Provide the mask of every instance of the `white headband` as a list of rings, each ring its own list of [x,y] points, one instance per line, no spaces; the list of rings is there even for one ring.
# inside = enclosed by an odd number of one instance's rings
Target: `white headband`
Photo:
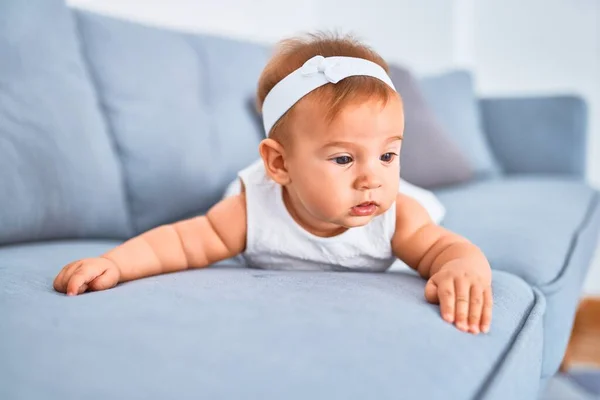
[[[266,137],[278,120],[300,99],[317,88],[329,83],[335,84],[347,77],[360,75],[373,77],[379,79],[395,90],[393,83],[383,68],[379,65],[366,59],[350,57],[325,57],[317,55],[307,61],[304,65],[287,76],[274,86],[265,98],[262,109],[263,123]]]

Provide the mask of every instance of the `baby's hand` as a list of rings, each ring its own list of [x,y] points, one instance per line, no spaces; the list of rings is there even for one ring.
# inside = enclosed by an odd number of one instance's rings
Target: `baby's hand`
[[[82,293],[89,289],[94,291],[108,289],[116,286],[120,278],[120,271],[115,263],[106,258],[89,258],[76,261],[69,264],[64,267],[57,276],[54,281],[54,289],[68,295],[77,295]]]
[[[440,311],[444,320],[455,324],[458,329],[476,334],[481,332],[488,333],[491,324],[492,306],[491,272],[489,267],[474,266],[472,261],[468,260],[455,259],[447,263],[428,280],[425,289],[425,296],[428,302],[440,304]]]

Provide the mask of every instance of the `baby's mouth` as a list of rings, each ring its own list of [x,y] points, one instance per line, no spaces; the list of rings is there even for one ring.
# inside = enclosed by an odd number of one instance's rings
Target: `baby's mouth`
[[[364,202],[352,207],[351,212],[352,215],[357,216],[368,216],[373,214],[376,212],[378,205],[377,203],[372,201],[367,201],[369,202]]]

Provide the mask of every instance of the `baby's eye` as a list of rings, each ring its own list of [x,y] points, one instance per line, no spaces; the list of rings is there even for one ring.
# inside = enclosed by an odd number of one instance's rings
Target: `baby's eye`
[[[390,152],[383,154],[380,158],[380,160],[384,162],[389,163],[394,160],[395,156],[397,156],[397,154],[392,152]]]
[[[347,164],[351,162],[352,162],[352,158],[349,156],[340,156],[332,159],[336,164],[343,165]]]

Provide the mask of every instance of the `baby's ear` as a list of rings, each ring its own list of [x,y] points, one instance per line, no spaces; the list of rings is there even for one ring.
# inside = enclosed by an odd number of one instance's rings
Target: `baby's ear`
[[[288,172],[285,166],[285,151],[282,145],[275,140],[268,138],[262,140],[259,146],[259,151],[264,163],[265,169],[268,176],[280,185],[284,185],[288,184],[290,180]]]

